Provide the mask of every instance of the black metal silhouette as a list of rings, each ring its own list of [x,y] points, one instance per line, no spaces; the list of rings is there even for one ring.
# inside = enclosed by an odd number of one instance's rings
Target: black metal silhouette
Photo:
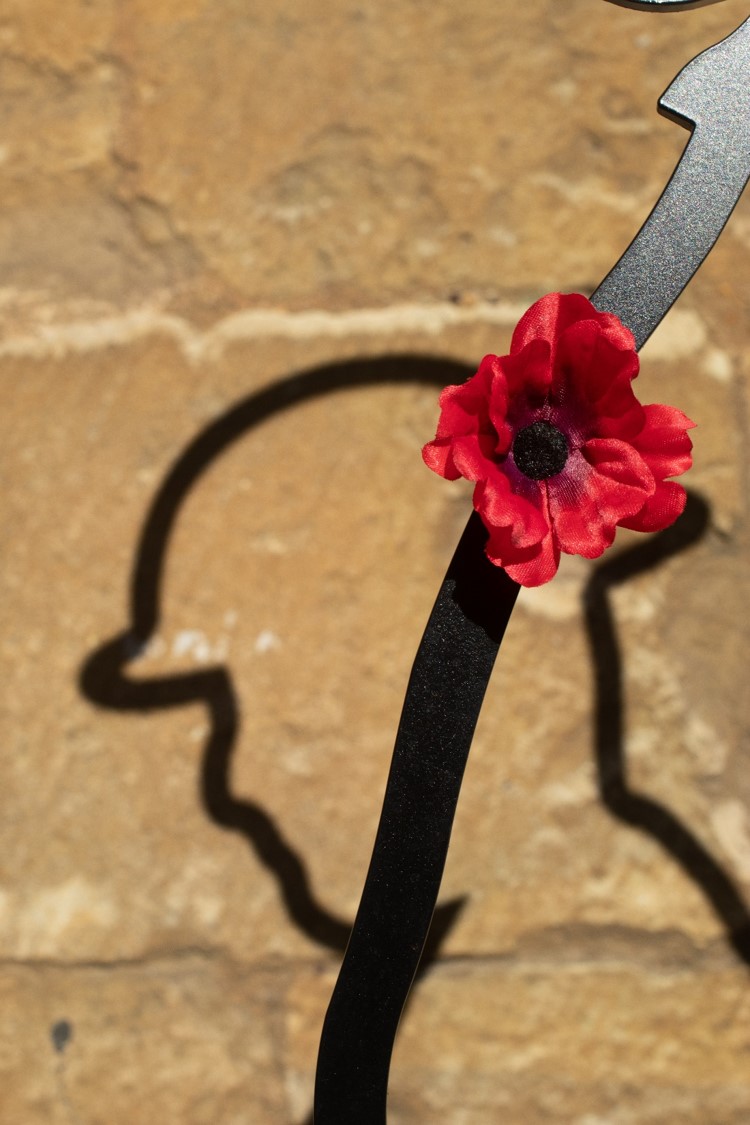
[[[438,893],[462,775],[499,643],[514,606],[518,588],[507,576],[497,579],[495,590],[468,615],[463,615],[458,590],[488,585],[482,537],[475,529],[477,514],[472,514],[420,643],[405,700],[377,838],[355,925],[324,1023],[316,1072],[315,1125],[384,1125],[388,1074],[400,1009],[406,999]],[[692,129],[691,138],[665,191],[629,248],[591,297],[596,308],[616,314],[632,331],[638,349],[645,343],[711,249],[750,177],[750,23],[748,19],[731,36],[698,56],[684,68],[660,100],[660,110]],[[440,693],[459,710],[451,722]],[[414,809],[433,810],[432,816],[414,818]],[[449,686],[453,675],[461,676],[457,688]]]

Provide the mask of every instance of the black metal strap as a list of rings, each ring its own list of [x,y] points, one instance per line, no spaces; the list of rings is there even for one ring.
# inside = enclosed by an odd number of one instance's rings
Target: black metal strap
[[[520,587],[484,557],[487,533],[475,512],[470,518],[441,587],[411,673],[372,858],[353,932],[325,1021],[320,1050],[315,1099],[315,1121],[330,1125],[381,1125],[386,1119],[387,1081],[392,1048],[402,1008],[417,969],[440,886],[458,796],[473,734],[497,652]]]

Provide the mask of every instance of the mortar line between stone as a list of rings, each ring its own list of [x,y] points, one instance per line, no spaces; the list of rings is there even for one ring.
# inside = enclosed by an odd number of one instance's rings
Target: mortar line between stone
[[[659,974],[691,974],[713,970],[721,972],[745,968],[723,944],[718,950],[715,945],[673,956],[654,953],[639,958],[635,949],[631,953],[607,954],[564,952],[558,956],[553,953],[526,952],[521,948],[506,952],[445,954],[429,968],[428,975],[475,969],[501,968],[510,972],[551,971],[631,970]],[[274,957],[264,961],[244,962],[222,949],[202,949],[191,947],[139,957],[104,960],[69,961],[47,958],[0,958],[0,972],[11,970],[26,970],[34,972],[106,972],[136,970],[162,970],[166,972],[190,966],[191,962],[227,967],[249,976],[306,971],[318,974],[336,971],[337,960],[331,957]]]
[[[417,333],[436,335],[451,327],[488,324],[508,328],[513,327],[526,308],[526,302],[481,302],[466,306],[444,302],[426,304],[406,303],[377,308],[363,308],[340,311],[306,310],[298,312],[270,309],[245,309],[228,315],[203,332],[186,319],[153,307],[139,307],[114,315],[72,320],[66,323],[33,325],[28,331],[0,338],[0,358],[60,359],[71,354],[79,354],[128,345],[151,336],[164,336],[174,341],[191,364],[217,361],[232,344],[275,339],[301,341],[319,338],[338,339],[366,336],[378,338],[400,333]]]

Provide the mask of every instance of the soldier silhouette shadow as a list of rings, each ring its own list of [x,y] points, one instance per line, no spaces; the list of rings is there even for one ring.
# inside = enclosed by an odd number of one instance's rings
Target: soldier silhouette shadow
[[[130,583],[130,626],[90,655],[81,669],[80,688],[86,699],[102,707],[119,711],[152,712],[202,701],[208,712],[210,731],[201,761],[200,796],[207,815],[219,826],[243,836],[275,880],[290,921],[312,941],[338,954],[345,950],[352,923],[327,910],[315,896],[306,864],[260,801],[240,800],[232,793],[229,780],[239,725],[239,706],[232,678],[226,666],[150,679],[130,679],[127,666],[142,653],[159,627],[166,559],[174,526],[183,504],[202,475],[228,447],[268,419],[312,399],[352,388],[392,384],[426,385],[438,389],[451,382],[463,382],[472,372],[459,362],[429,357],[393,356],[384,358],[329,364],[291,376],[245,398],[199,433],[178,457],[155,496],[141,532]],[[441,904],[436,911],[419,970],[425,972],[456,920],[466,900],[458,899]]]
[[[239,707],[230,670],[224,666],[148,679],[130,679],[127,667],[142,653],[159,626],[167,552],[180,509],[203,474],[227,448],[267,420],[306,401],[345,390],[392,384],[422,385],[437,388],[465,381],[475,369],[451,360],[421,355],[399,355],[328,364],[296,373],[244,398],[197,435],[179,456],[158,489],[144,523],[136,551],[130,583],[130,624],[87,657],[80,671],[80,691],[92,703],[106,709],[147,713],[202,701],[211,724],[200,767],[200,797],[207,816],[219,826],[244,838],[275,881],[290,922],[319,946],[340,954],[345,949],[352,923],[328,910],[315,896],[307,865],[261,801],[236,798],[229,782],[239,726]],[[624,746],[623,659],[609,597],[610,590],[695,545],[710,525],[707,502],[691,493],[685,514],[673,527],[603,561],[593,571],[582,596],[594,671],[597,778],[601,800],[616,818],[652,836],[695,883],[716,912],[736,953],[750,966],[750,913],[729,876],[685,825],[663,805],[628,788]],[[429,969],[467,901],[461,897],[437,907],[417,978]]]

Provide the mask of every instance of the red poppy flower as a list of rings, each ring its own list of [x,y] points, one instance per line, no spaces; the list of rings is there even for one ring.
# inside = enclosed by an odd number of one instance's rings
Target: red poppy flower
[[[557,571],[561,551],[595,559],[612,543],[617,525],[641,531],[657,531],[670,525],[684,509],[686,497],[683,487],[666,479],[690,468],[692,443],[686,431],[694,425],[680,410],[664,405],[641,406],[630,387],[640,368],[632,332],[613,314],[600,312],[582,295],[551,294],[534,303],[514,329],[509,356],[485,356],[476,374],[463,385],[447,387],[440,396],[441,413],[436,438],[422,449],[426,465],[448,480],[462,477],[476,482],[474,504],[489,532],[486,554],[518,583],[533,587],[549,581]]]

